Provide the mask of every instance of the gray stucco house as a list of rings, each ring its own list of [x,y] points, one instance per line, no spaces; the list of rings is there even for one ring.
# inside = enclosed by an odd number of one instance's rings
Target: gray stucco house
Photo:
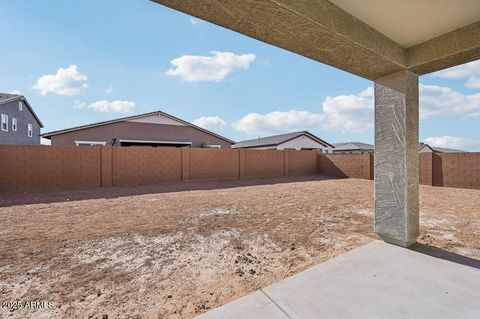
[[[101,146],[105,145],[120,146],[184,147],[207,148],[230,148],[234,141],[166,113],[159,111],[153,112],[105,121],[61,130],[42,134],[42,138],[51,139],[51,146]]]
[[[4,93],[0,93],[0,144],[12,144],[35,145],[40,145],[40,130],[44,126],[25,97],[21,95],[10,94]]]

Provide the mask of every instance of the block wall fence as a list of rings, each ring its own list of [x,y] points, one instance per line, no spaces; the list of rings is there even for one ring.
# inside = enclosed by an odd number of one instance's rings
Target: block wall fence
[[[374,168],[373,154],[352,155],[348,154],[321,154],[314,151],[286,151],[264,150],[224,149],[126,147],[96,147],[0,145],[0,192],[61,188],[72,188],[102,186],[121,186],[196,181],[259,178],[320,174],[346,178],[374,179]],[[480,153],[421,153],[419,157],[419,184],[439,186],[480,189]]]
[[[317,174],[317,151],[236,150],[228,149],[168,148],[134,147],[97,147],[0,145],[0,192],[15,191],[26,191],[40,189],[91,187],[100,186],[121,186],[180,182],[192,180],[210,180],[256,178],[305,175]]]
[[[423,185],[460,188],[480,189],[480,153],[475,153],[419,153],[419,183]],[[373,180],[374,176],[374,164],[373,155],[369,154],[353,155],[347,154],[333,155],[320,154],[318,162],[318,172],[327,175],[352,178],[369,179]]]

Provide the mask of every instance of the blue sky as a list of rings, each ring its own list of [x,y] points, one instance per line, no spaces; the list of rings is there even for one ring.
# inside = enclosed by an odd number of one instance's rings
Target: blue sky
[[[372,82],[180,13],[146,0],[100,1],[37,1],[0,1],[0,36],[3,48],[0,52],[0,92],[19,92],[26,96],[45,125],[43,132],[157,110],[161,110],[220,133],[235,140],[305,129],[330,142],[353,141],[373,142],[373,104],[371,90]],[[420,116],[420,138],[438,146],[480,150],[480,64],[476,62],[460,67],[421,77]]]

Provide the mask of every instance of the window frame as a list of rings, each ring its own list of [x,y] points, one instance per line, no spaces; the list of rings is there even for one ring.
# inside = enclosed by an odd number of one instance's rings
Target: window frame
[[[76,140],[75,142],[76,146],[85,146],[89,147],[104,146],[106,145],[106,141],[78,141]]]
[[[29,137],[33,137],[33,125],[31,123],[27,123],[27,136]]]
[[[8,115],[4,114],[1,114],[1,122],[0,127],[2,131],[8,132],[9,130],[8,131],[9,122]]]
[[[18,123],[17,118],[12,117],[12,123],[11,127],[12,131],[15,131],[16,132],[18,127]]]
[[[19,111],[23,111],[23,102],[21,101],[18,102],[18,107]]]

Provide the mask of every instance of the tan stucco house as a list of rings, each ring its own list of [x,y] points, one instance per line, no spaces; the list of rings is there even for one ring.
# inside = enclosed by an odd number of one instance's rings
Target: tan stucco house
[[[41,134],[42,138],[51,139],[51,146],[102,146],[106,145],[119,146],[138,146],[171,147],[222,148],[230,148],[234,141],[185,121],[166,113],[158,111],[132,116],[91,124]]]

